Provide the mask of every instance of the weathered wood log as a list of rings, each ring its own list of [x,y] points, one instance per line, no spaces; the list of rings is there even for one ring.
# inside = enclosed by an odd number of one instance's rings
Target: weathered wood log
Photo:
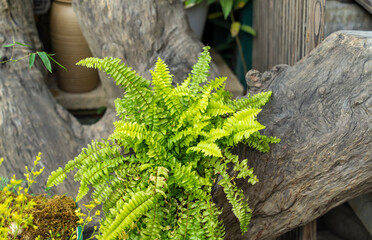
[[[252,187],[243,181],[239,182],[249,199],[250,205],[254,210],[251,224],[247,233],[241,237],[239,225],[223,195],[221,190],[217,191],[215,198],[220,206],[224,208],[223,217],[227,232],[226,239],[273,239],[289,230],[307,223],[322,215],[332,208],[348,200],[371,190],[372,176],[372,32],[337,32],[330,36],[307,57],[292,67],[278,65],[269,72],[262,73],[252,70],[246,76],[251,93],[269,90],[273,91],[272,99],[259,115],[259,121],[266,126],[265,134],[276,136],[282,139],[281,143],[272,146],[271,151],[265,154],[248,151],[243,145],[238,148],[241,158],[249,158],[249,165],[254,168],[260,182]]]
[[[357,2],[363,7],[371,14],[372,14],[372,0],[356,0],[356,2]]]

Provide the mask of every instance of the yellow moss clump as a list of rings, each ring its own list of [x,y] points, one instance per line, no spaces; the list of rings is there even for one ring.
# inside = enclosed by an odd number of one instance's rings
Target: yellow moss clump
[[[2,178],[4,186],[0,188],[0,239],[19,239],[23,240],[46,239],[73,239],[78,223],[79,218],[76,213],[76,203],[71,197],[56,195],[49,199],[43,195],[31,196],[28,192],[31,186],[36,183],[35,179],[43,172],[43,168],[36,172],[36,167],[41,158],[41,153],[39,153],[31,170],[26,166],[25,181],[21,179],[17,180],[15,175],[10,179],[10,184],[6,178]],[[0,158],[0,166],[4,159]]]

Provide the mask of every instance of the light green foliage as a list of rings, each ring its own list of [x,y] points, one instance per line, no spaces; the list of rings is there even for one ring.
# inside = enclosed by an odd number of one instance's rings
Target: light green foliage
[[[205,47],[198,61],[185,81],[176,87],[172,86],[172,77],[166,64],[159,58],[152,73],[152,83],[136,74],[131,68],[121,63],[119,59],[107,58],[88,58],[81,61],[77,65],[100,69],[114,78],[117,84],[125,89],[125,96],[115,101],[117,113],[121,120],[114,123],[115,129],[108,140],[94,141],[63,168],[58,168],[48,179],[48,186],[58,185],[66,178],[66,173],[77,167],[75,180],[80,181],[80,189],[77,197],[77,201],[88,193],[90,184],[94,189],[93,197],[102,202],[105,218],[101,223],[99,239],[223,239],[224,233],[222,222],[218,220],[220,211],[213,202],[211,192],[219,175],[223,177],[219,183],[223,188],[236,216],[240,219],[242,233],[246,232],[252,214],[242,190],[235,185],[234,178],[245,178],[251,185],[258,181],[252,170],[247,167],[247,160],[241,161],[228,150],[241,142],[246,142],[252,147],[261,151],[267,151],[269,143],[279,142],[277,138],[262,136],[257,132],[265,127],[255,119],[261,107],[270,100],[271,91],[239,100],[231,100],[228,92],[224,90],[226,78],[207,79],[211,59],[208,51],[209,47]],[[230,163],[234,164],[234,171],[238,174],[233,178],[228,173]]]

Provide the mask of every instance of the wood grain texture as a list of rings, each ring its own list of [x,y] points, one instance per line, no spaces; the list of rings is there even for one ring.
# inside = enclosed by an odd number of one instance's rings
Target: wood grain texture
[[[39,184],[33,189],[34,193],[44,193],[45,184],[49,173],[65,163],[78,153],[79,149],[85,141],[83,132],[77,120],[59,105],[55,101],[44,82],[46,70],[38,61],[33,69],[28,69],[28,60],[23,60],[16,63],[9,63],[0,66],[0,154],[5,160],[0,169],[0,176],[11,177],[14,173],[19,178],[23,177],[24,166],[33,166],[33,162],[39,151],[43,153],[39,167],[45,167],[45,171],[38,179]],[[0,0],[0,45],[11,43],[14,40],[32,46],[41,51],[41,44],[38,38],[32,11],[32,2],[19,0],[10,1]],[[60,190],[62,194],[76,189],[76,183],[70,178]],[[21,58],[29,53],[27,49],[14,50],[14,58]],[[10,57],[12,52],[11,48],[0,48],[0,55]]]
[[[254,0],[253,25],[258,35],[254,38],[253,45],[253,52],[252,56],[253,68],[262,71],[268,70],[278,64],[287,64],[292,65],[302,58],[321,42],[324,36],[324,22],[325,0],[305,0],[301,1],[285,0],[280,1],[268,0]]]
[[[354,0],[357,2],[363,7],[370,13],[372,14],[372,0]]]
[[[316,234],[316,220],[313,221],[307,224],[303,227],[303,235],[301,240],[315,240],[317,239]]]
[[[250,151],[242,145],[237,150],[240,154],[241,159],[247,158],[249,166],[254,168],[260,183],[250,187],[245,181],[240,182],[253,210],[253,217],[247,233],[241,237],[238,221],[233,214],[221,191],[217,191],[215,198],[220,206],[224,208],[223,217],[227,232],[227,239],[272,239],[294,228],[312,221],[343,202],[370,191],[372,183],[372,38],[372,32],[338,32],[331,35],[304,59],[293,66],[277,66],[268,72],[260,73],[252,69],[246,76],[251,95],[266,90],[273,90],[273,97],[258,116],[258,120],[267,127],[263,132],[267,135],[273,135],[282,139],[281,143],[273,146],[270,152],[265,154]]]

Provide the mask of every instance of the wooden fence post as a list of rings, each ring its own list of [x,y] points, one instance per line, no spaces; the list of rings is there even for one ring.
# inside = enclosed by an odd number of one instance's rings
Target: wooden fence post
[[[278,64],[287,64],[292,65],[301,59],[320,43],[324,37],[324,28],[325,0],[282,0],[278,1],[274,0],[255,0],[253,3],[253,25],[258,35],[253,39],[253,52],[252,56],[253,68],[262,71],[268,70]]]

